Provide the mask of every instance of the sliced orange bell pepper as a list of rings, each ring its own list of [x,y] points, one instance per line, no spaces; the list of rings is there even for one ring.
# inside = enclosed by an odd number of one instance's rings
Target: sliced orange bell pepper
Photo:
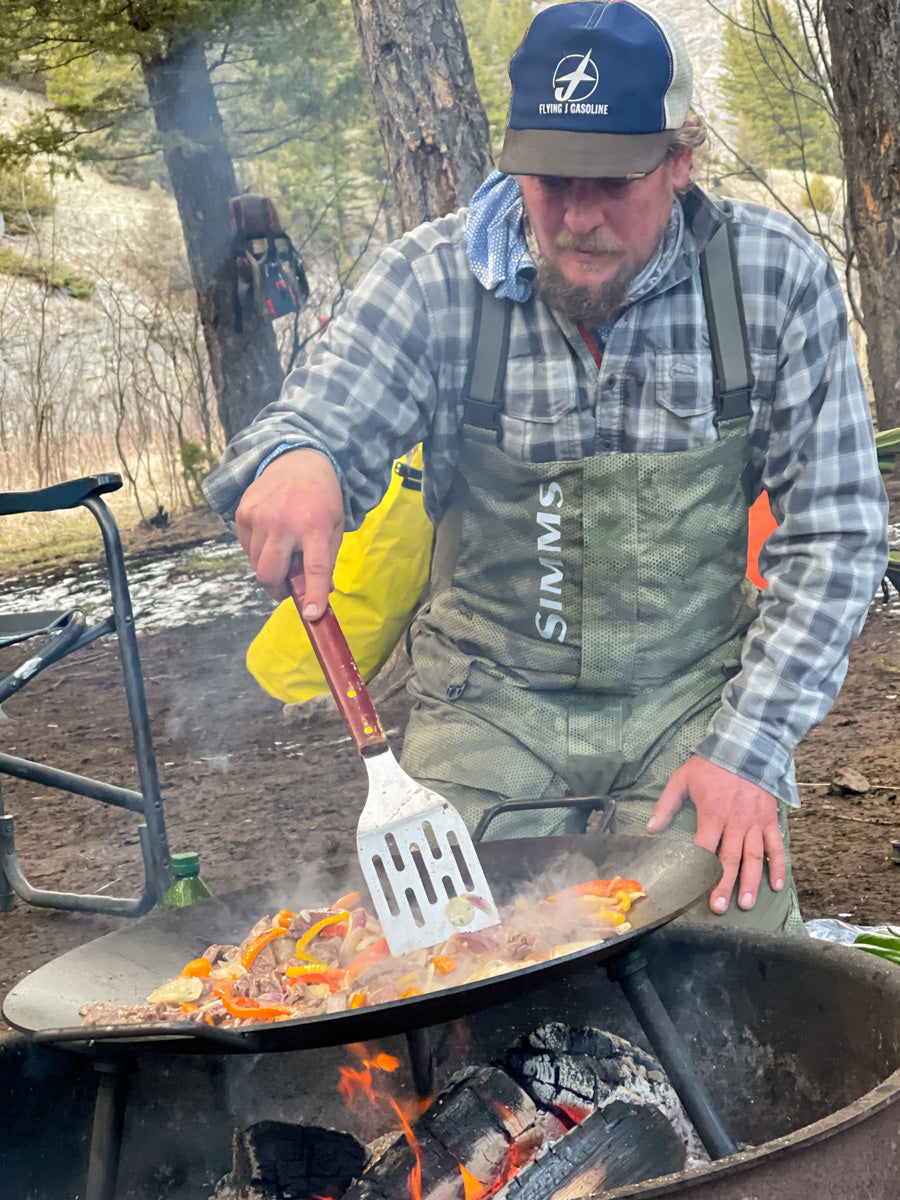
[[[646,895],[645,891],[637,881],[616,876],[612,879],[598,879],[573,885],[554,895],[547,897],[548,902],[556,902],[563,898],[582,896],[590,896],[611,899],[615,896],[617,891],[625,891],[632,900],[640,898]]]
[[[410,986],[405,991],[400,994],[399,998],[403,999],[412,997],[422,995],[421,989],[415,986]]]
[[[457,961],[451,957],[438,956],[432,959],[432,961],[435,971],[438,975],[445,976],[453,972],[457,967]]]
[[[353,891],[337,899],[331,906],[332,910],[350,910],[358,906],[361,897],[359,891]]]
[[[278,926],[282,929],[286,929],[294,918],[296,914],[291,911],[286,909],[281,909],[276,915],[274,919],[273,924]]]
[[[203,956],[189,961],[182,970],[180,975],[192,978],[205,978],[209,976],[212,968],[211,962]]]
[[[262,949],[271,942],[280,937],[284,937],[284,928],[276,926],[257,935],[247,944],[241,955],[241,963],[244,968],[249,969]]]
[[[228,1014],[237,1018],[259,1021],[272,1021],[279,1017],[294,1015],[291,1006],[279,1004],[263,1004],[249,997],[232,997],[224,995],[220,998]]]
[[[348,983],[352,983],[364,969],[390,954],[386,938],[381,938],[380,940],[360,952],[351,962],[346,970],[346,978]]]

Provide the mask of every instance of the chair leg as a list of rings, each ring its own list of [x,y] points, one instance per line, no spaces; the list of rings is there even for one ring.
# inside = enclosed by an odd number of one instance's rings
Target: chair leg
[[[0,854],[0,912],[9,912],[13,910],[16,900],[16,895],[11,882],[3,866],[3,856]],[[0,780],[0,823],[5,815],[2,792],[2,780]]]
[[[144,798],[144,813],[147,824],[150,851],[154,866],[154,883],[159,901],[171,882],[169,852],[155,752],[153,746],[142,671],[134,624],[134,619],[119,531],[110,509],[99,496],[92,496],[84,502],[99,523],[103,537],[125,689],[131,726],[133,732],[141,793]]]

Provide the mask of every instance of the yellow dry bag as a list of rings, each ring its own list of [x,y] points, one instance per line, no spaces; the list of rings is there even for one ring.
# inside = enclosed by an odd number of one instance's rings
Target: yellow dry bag
[[[330,601],[363,676],[368,681],[381,669],[405,630],[428,581],[433,534],[433,528],[424,511],[421,495],[422,452],[419,446],[407,458],[396,462],[387,494],[358,530],[345,534],[337,558],[334,575],[335,586]],[[300,703],[329,691],[291,598],[282,602],[250,644],[246,660],[249,671],[267,693],[287,703]]]

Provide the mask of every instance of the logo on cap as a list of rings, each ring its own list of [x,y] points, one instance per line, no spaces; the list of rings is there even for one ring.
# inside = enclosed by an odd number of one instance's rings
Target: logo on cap
[[[578,55],[567,55],[558,63],[553,76],[554,98],[560,102],[585,100],[593,94],[599,82],[599,74],[589,51],[583,57]]]

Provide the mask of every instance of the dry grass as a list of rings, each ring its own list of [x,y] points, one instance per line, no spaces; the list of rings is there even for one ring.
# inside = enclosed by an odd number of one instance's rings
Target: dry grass
[[[70,562],[95,556],[102,552],[102,539],[96,518],[83,507],[70,510],[49,512],[29,512],[0,518],[0,571],[5,574],[36,569],[62,561]],[[121,530],[139,526],[143,515],[154,515],[161,504],[172,516],[192,506],[184,488],[162,450],[143,449],[147,465],[139,474],[137,488],[140,506],[127,480],[120,490],[103,495]],[[0,455],[0,491],[26,491],[80,477],[112,472],[122,474],[113,448],[85,450],[68,446],[65,464],[42,483],[38,481],[30,455],[7,452]]]

